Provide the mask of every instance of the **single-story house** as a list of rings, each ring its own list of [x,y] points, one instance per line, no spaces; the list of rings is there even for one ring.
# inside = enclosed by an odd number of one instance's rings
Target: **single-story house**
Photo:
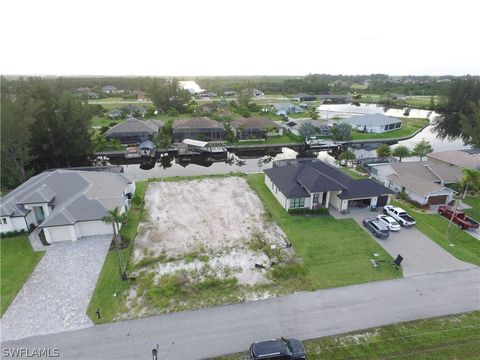
[[[131,115],[137,117],[142,117],[142,118],[146,115],[147,111],[143,106],[138,106],[131,104],[126,107],[126,111]]]
[[[273,112],[277,115],[286,116],[290,114],[300,113],[304,113],[305,111],[302,107],[289,103],[277,103],[271,105]]]
[[[119,109],[114,109],[110,111],[109,110],[108,116],[109,118],[114,119],[121,118],[123,115],[123,111]]]
[[[116,86],[111,85],[107,85],[107,86],[102,87],[101,91],[105,94],[117,94],[119,92]]]
[[[326,136],[330,135],[333,127],[333,125],[324,121],[320,120],[302,119],[294,119],[289,121],[286,125],[294,135],[301,135],[300,130],[303,124],[310,124],[315,128],[317,132],[312,136]]]
[[[240,118],[233,120],[231,124],[236,136],[239,140],[256,139],[266,138],[267,137],[283,135],[283,127],[276,122],[267,118],[256,117],[254,118]]]
[[[323,94],[321,95],[317,95],[318,99],[322,101],[322,103],[329,104],[334,104],[349,103],[353,100],[352,96],[348,95],[339,95],[327,94]]]
[[[200,86],[194,81],[190,80],[182,81],[179,81],[179,85],[183,90],[187,90],[190,94],[195,94],[204,91],[204,89],[200,88]]]
[[[223,96],[230,97],[236,96],[239,94],[235,91],[231,90],[224,90],[222,93]]]
[[[352,207],[380,207],[388,204],[393,191],[371,179],[353,179],[336,168],[321,161],[302,162],[280,166],[276,166],[270,169],[265,170],[265,183],[284,209],[288,210],[294,208],[307,208],[311,209],[321,207],[327,208],[330,206],[340,212],[345,211]]]
[[[412,162],[394,162],[379,164],[373,164],[369,165],[371,176],[376,179],[384,183],[384,185],[397,192],[403,192],[411,199],[423,205],[429,205],[448,204],[453,198],[455,192],[445,186],[451,184],[461,181],[462,173],[460,167],[434,163],[430,161],[414,161]]]
[[[252,88],[254,89],[249,89],[254,97],[258,97],[266,95],[264,93],[264,92],[258,89]]]
[[[108,235],[113,233],[112,225],[104,223],[101,219],[111,210],[118,207],[122,213],[128,211],[131,199],[135,191],[135,182],[128,180],[122,173],[71,170],[66,168],[57,170],[44,172],[31,178],[1,199],[0,212],[1,219],[0,232],[28,230],[32,227],[40,226],[48,243],[69,240],[74,241],[83,237],[98,235]]]
[[[373,133],[383,133],[389,131],[395,130],[400,128],[402,123],[400,119],[387,116],[379,113],[363,115],[354,116],[349,118],[345,118],[341,120],[344,123],[350,124],[352,128],[362,132]]]
[[[178,143],[185,139],[190,139],[206,141],[221,141],[225,139],[225,130],[222,123],[206,117],[194,117],[192,118],[176,120],[172,124],[173,130],[174,142]]]
[[[296,94],[291,96],[291,100],[292,99],[296,101],[303,102],[315,101],[319,98],[317,97],[318,96],[301,93],[302,94]]]
[[[127,144],[140,143],[146,140],[152,140],[158,133],[158,132],[164,123],[160,120],[141,120],[133,118],[129,118],[112,127],[104,133],[107,139],[118,139],[123,144]]]
[[[228,104],[226,105],[220,102],[216,101],[216,102],[205,103],[200,105],[196,108],[196,112],[203,113],[212,113],[228,107]]]
[[[463,168],[480,169],[480,149],[466,149],[464,150],[454,150],[438,152],[434,152],[427,155],[428,159],[432,162],[440,164],[451,165],[457,166]]]
[[[209,98],[217,96],[217,94],[213,92],[207,90],[203,90],[203,91],[196,93],[195,96],[199,98]]]
[[[137,97],[137,100],[144,101],[146,99],[145,92],[140,90],[135,90],[132,92],[132,96],[133,95]]]

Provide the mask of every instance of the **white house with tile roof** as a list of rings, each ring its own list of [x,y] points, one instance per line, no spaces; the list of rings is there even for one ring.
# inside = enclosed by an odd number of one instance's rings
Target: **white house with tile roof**
[[[126,212],[130,206],[130,201],[135,191],[135,183],[126,178],[124,174],[118,173],[60,169],[52,171],[47,171],[31,178],[1,199],[0,204],[0,232],[28,230],[32,225],[42,228],[47,243],[69,240],[74,241],[82,237],[98,235],[112,234],[112,226],[105,223],[100,219],[117,206],[121,212]]]

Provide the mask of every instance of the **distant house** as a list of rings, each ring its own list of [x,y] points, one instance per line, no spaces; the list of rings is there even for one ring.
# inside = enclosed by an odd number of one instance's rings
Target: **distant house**
[[[476,149],[467,149],[463,150],[454,150],[438,152],[431,153],[427,155],[428,159],[432,162],[441,164],[457,166],[461,168],[465,168],[480,169],[480,150]]]
[[[292,100],[298,101],[301,102],[306,102],[315,101],[319,98],[317,97],[318,96],[301,93],[302,94],[296,94],[291,96]]]
[[[137,99],[137,100],[144,101],[146,99],[145,92],[140,90],[135,90],[131,93],[138,98]]]
[[[146,115],[147,111],[144,107],[130,104],[130,105],[127,106],[126,109],[128,113],[129,114],[136,117],[142,117],[142,118]]]
[[[220,110],[221,109],[227,107],[220,103],[221,102],[216,101],[216,102],[205,103],[198,106],[196,110],[196,112],[203,113],[212,113]]]
[[[237,96],[237,92],[232,90],[224,90],[222,93],[223,96],[230,97]]]
[[[206,117],[194,117],[192,118],[176,120],[173,123],[173,131],[174,141],[178,143],[185,139],[189,139],[205,141],[221,141],[225,139],[225,132],[223,124],[217,121],[215,121]]]
[[[301,107],[291,103],[277,103],[271,105],[273,112],[278,115],[284,116],[288,116],[290,114],[303,113],[306,111]]]
[[[354,116],[349,118],[345,118],[341,120],[344,123],[350,124],[353,128],[359,131],[369,133],[382,133],[398,129],[400,128],[402,123],[400,119],[387,116],[379,113],[374,114]]]
[[[129,118],[124,121],[114,126],[105,132],[105,137],[108,139],[118,139],[123,144],[136,144],[144,142],[146,140],[152,140],[158,133],[159,129],[163,126],[163,122],[159,120],[141,120],[133,118]]]
[[[310,124],[315,128],[317,132],[312,136],[326,136],[330,135],[333,127],[333,125],[324,121],[320,120],[302,119],[290,119],[286,125],[294,135],[301,135],[300,132],[302,125],[306,124]]]
[[[74,94],[79,97],[83,99],[98,99],[99,97],[100,96],[96,93],[91,91],[92,90],[88,87],[83,87],[75,89]]]
[[[183,90],[187,90],[191,95],[196,94],[201,92],[205,90],[201,88],[200,87],[195,81],[190,80],[186,80],[184,81],[179,81],[179,85]]]
[[[382,185],[371,179],[353,179],[336,168],[321,161],[309,161],[278,166],[265,170],[265,183],[284,209],[305,208],[331,207],[341,212],[353,207],[379,207],[389,204],[390,196],[393,192]]]
[[[101,219],[113,208],[118,207],[121,213],[128,211],[131,199],[135,191],[135,182],[130,181],[122,173],[61,169],[57,170],[44,172],[31,178],[2,198],[0,207],[1,215],[0,232],[28,230],[31,226],[39,226],[48,243],[63,241],[75,241],[83,237],[112,234],[112,225],[104,223]]]
[[[249,92],[252,96],[257,97],[263,96],[265,95],[264,92],[258,89],[253,88],[250,88],[243,90]]]
[[[236,136],[239,140],[256,139],[260,139],[268,137],[275,136],[283,135],[283,127],[274,121],[266,118],[255,117],[257,118],[240,118],[233,120],[231,124]]]
[[[213,92],[205,90],[200,92],[199,92],[194,95],[198,98],[209,98],[217,96],[217,94]]]
[[[455,192],[445,186],[461,181],[462,173],[460,167],[434,163],[430,161],[415,161],[413,162],[392,162],[380,164],[372,164],[368,166],[372,177],[384,183],[384,185],[397,192],[403,192],[412,200],[424,205],[429,205],[448,204],[453,198]]]
[[[123,111],[119,109],[115,109],[110,111],[109,110],[108,117],[111,119],[117,119],[122,117],[123,115]]]
[[[352,96],[348,95],[339,95],[324,94],[320,95],[317,95],[317,98],[323,102],[321,103],[330,104],[334,104],[349,103],[353,100]]]
[[[119,92],[117,88],[118,87],[116,87],[112,85],[109,85],[102,87],[101,91],[103,92],[101,93],[112,95],[117,94]]]

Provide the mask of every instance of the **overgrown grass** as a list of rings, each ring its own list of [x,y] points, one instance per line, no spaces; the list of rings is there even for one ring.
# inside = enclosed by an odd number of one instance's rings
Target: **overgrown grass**
[[[480,196],[468,196],[462,201],[473,207],[470,209],[465,209],[464,212],[469,216],[478,221],[480,221]]]
[[[393,278],[402,276],[401,272],[393,272],[389,266],[373,268],[369,260],[373,253],[379,253],[382,258],[391,259],[390,255],[380,246],[351,219],[337,220],[330,216],[314,217],[301,217],[290,215],[283,209],[264,183],[264,174],[256,174],[247,176],[247,180],[252,189],[256,191],[263,203],[270,218],[280,225],[293,245],[296,252],[302,259],[309,279],[311,283],[311,289],[330,288]]]
[[[463,230],[460,229],[455,226],[451,226],[447,235],[448,221],[436,214],[427,213],[415,208],[410,204],[403,201],[391,201],[392,205],[401,207],[412,215],[416,220],[416,227],[427,236],[447,251],[459,259],[473,264],[480,265],[480,242]],[[451,243],[455,246],[450,246]]]
[[[45,252],[34,252],[27,236],[16,236],[9,238],[3,238],[0,242],[0,284],[1,304],[0,309],[1,315],[3,315],[34,269],[43,256]]]
[[[122,281],[120,275],[118,265],[118,259],[116,251],[113,249],[108,252],[94,292],[87,311],[87,315],[96,323],[103,323],[112,321],[122,303],[125,292],[130,286],[130,281]],[[147,181],[138,181],[136,184],[136,192],[132,202],[132,206],[128,213],[128,222],[121,228],[120,233],[123,240],[128,242],[128,246],[120,251],[124,266],[127,266],[127,273],[130,269],[129,258],[141,216],[144,203],[144,198],[147,186]],[[97,319],[96,310],[100,309],[101,319]]]
[[[368,360],[373,359],[410,359],[427,360],[478,359],[480,355],[480,347],[478,339],[480,338],[480,311],[469,313],[401,323],[338,335],[309,340],[304,342],[308,359],[333,359],[337,360],[348,359]],[[248,359],[248,352],[216,358],[218,360]]]
[[[243,145],[264,144],[279,144],[298,143],[302,143],[304,140],[304,138],[300,136],[297,136],[292,133],[287,133],[282,135],[269,137],[267,140],[258,140],[238,141],[234,143],[237,145]]]
[[[408,136],[413,134],[417,131],[428,125],[429,121],[427,119],[411,118],[402,118],[402,125],[400,129],[395,130],[377,134],[373,133],[364,133],[356,131],[352,131],[352,140],[380,139],[387,139]]]

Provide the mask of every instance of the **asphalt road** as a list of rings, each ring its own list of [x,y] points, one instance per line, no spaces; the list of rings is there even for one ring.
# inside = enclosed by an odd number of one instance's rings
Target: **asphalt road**
[[[283,336],[304,339],[319,337],[399,322],[471,311],[480,309],[480,268],[473,268],[425,275],[297,294],[260,301],[218,307],[200,310],[101,325],[85,329],[40,337],[33,337],[13,342],[2,343],[2,347],[59,348],[60,359],[151,359],[152,348],[159,346],[159,359],[197,359],[246,350],[253,341]]]

